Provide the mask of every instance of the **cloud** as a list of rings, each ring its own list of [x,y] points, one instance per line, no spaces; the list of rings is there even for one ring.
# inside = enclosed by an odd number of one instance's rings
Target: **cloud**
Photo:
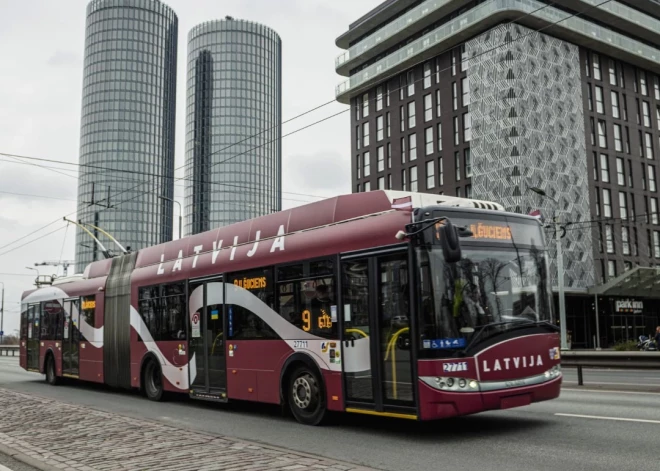
[[[55,67],[79,67],[82,65],[83,61],[82,57],[78,54],[71,51],[67,51],[57,50],[47,61],[47,65]]]

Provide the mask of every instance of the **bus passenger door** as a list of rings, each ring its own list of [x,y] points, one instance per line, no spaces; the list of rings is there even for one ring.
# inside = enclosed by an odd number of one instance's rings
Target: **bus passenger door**
[[[189,353],[191,360],[195,356],[194,370],[189,367],[191,396],[204,399],[226,401],[226,364],[224,322],[224,307],[221,302],[223,298],[222,293],[223,288],[222,279],[216,279],[207,281],[191,282],[189,286],[189,304],[192,308],[189,313]]]
[[[408,260],[408,250],[404,250],[380,255],[342,260],[342,359],[346,406],[347,411],[373,413],[385,415],[400,414],[406,417],[415,418],[415,403],[414,358],[410,343],[411,333],[410,321],[411,317]]]
[[[40,318],[40,304],[33,304],[28,306],[27,317],[27,329],[26,352],[26,362],[28,370],[37,371],[39,370],[39,360],[40,344],[39,340]]]
[[[62,341],[62,370],[63,376],[79,378],[79,320],[80,316],[79,307],[79,298],[64,301],[64,321]]]

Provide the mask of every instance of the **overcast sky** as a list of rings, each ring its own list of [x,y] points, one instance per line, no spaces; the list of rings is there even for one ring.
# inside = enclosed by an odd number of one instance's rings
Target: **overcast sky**
[[[73,162],[78,162],[86,0],[34,0],[28,1],[0,0],[0,152]],[[165,1],[179,17],[179,40],[176,139],[176,168],[184,165],[185,91],[186,39],[188,31],[196,24],[228,15],[265,24],[278,32],[283,42],[283,120],[334,98],[334,87],[343,79],[334,72],[334,59],[342,51],[334,45],[335,38],[347,29],[349,24],[383,0],[176,0]],[[0,282],[6,286],[4,330],[9,333],[18,328],[20,292],[31,288],[35,273],[24,268],[46,260],[74,259],[75,231],[60,220],[63,216],[76,217],[77,167],[36,162],[56,170],[15,163],[16,159],[0,156]],[[283,140],[283,205],[285,209],[315,200],[311,195],[328,196],[350,192],[350,142],[349,113],[339,116]],[[284,134],[345,109],[336,102],[284,126]],[[6,245],[54,221],[53,225],[13,245]],[[175,185],[175,197],[182,201],[183,183]],[[53,274],[56,267],[38,267],[41,274]],[[52,235],[21,247],[25,243],[56,229]]]

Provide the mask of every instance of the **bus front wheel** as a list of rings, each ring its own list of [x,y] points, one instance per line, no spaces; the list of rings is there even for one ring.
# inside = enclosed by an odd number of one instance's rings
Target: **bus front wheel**
[[[53,355],[49,354],[46,359],[46,379],[47,383],[54,386],[58,384],[58,378],[56,374],[55,361]]]
[[[164,392],[163,387],[162,375],[160,367],[154,360],[149,360],[145,366],[143,378],[145,392],[148,399],[154,401],[161,401]]]
[[[290,377],[288,388],[288,400],[291,411],[298,422],[307,425],[318,425],[323,419],[326,413],[326,403],[321,380],[316,373],[306,366],[299,366]]]

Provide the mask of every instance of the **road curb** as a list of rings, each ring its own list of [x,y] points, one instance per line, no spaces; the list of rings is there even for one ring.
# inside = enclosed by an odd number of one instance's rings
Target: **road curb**
[[[4,444],[0,443],[0,453],[4,454],[12,458],[29,466],[33,467],[42,471],[53,471],[53,468],[48,466],[43,462],[31,457]]]

